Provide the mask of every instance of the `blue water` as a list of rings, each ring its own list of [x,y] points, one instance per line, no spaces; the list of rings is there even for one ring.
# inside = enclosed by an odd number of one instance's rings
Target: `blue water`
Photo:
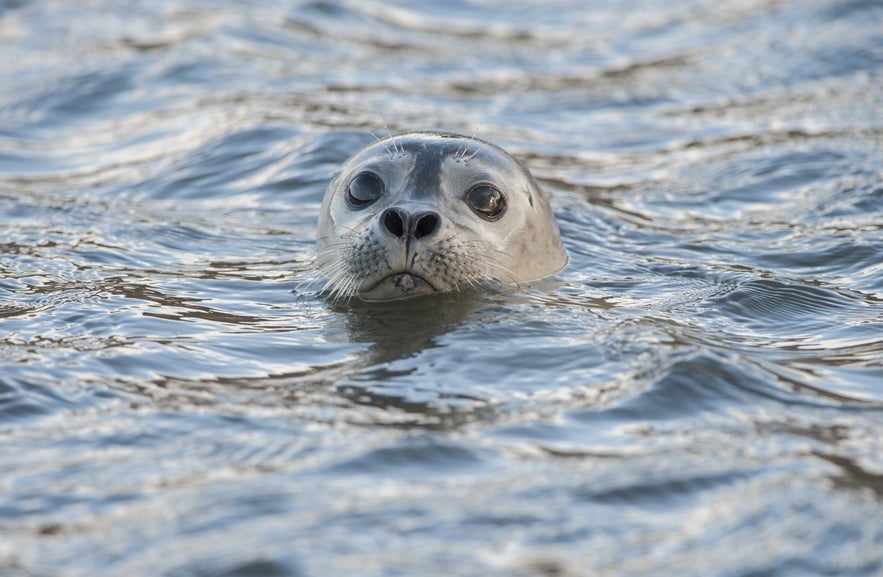
[[[60,2],[0,1],[0,575],[7,576],[583,576],[883,576],[883,4],[869,0],[454,2]],[[338,165],[359,147],[389,133],[427,128],[474,134],[504,147],[528,164],[552,200],[571,263],[560,275],[510,293],[456,293],[389,303],[327,302],[300,284],[310,274],[316,216],[325,186]]]

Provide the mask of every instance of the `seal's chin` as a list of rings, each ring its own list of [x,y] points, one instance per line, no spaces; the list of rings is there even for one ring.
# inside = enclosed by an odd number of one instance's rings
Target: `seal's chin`
[[[362,299],[372,301],[381,301],[407,298],[424,294],[439,292],[435,287],[423,278],[410,273],[398,273],[385,277],[378,283],[372,287],[358,294]]]

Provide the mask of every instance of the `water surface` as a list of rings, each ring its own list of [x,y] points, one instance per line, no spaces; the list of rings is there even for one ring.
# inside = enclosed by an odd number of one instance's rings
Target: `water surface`
[[[62,2],[0,2],[0,533],[0,573],[13,576],[642,575],[883,575],[883,7],[870,0],[538,2]],[[503,146],[528,164],[550,196],[572,261],[560,275],[510,293],[455,293],[392,303],[328,302],[298,285],[312,258],[315,221],[324,188],[337,166],[358,148],[388,133],[437,128],[477,135]]]

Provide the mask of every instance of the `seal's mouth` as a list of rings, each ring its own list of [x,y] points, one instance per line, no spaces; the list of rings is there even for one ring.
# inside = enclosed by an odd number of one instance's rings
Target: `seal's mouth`
[[[422,277],[408,272],[400,272],[385,277],[369,289],[360,292],[360,297],[366,300],[380,301],[406,298],[419,295],[440,292],[428,281]]]

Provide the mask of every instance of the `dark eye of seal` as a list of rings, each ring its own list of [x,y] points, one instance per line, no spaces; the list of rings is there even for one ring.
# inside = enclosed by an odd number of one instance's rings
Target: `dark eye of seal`
[[[481,185],[472,189],[467,195],[466,200],[471,209],[482,218],[489,221],[494,221],[500,218],[506,210],[506,203],[505,198],[501,192],[492,186],[486,185]]]
[[[370,173],[362,172],[355,176],[348,186],[346,198],[348,203],[354,209],[365,208],[377,200],[383,194],[384,188],[382,183],[379,178]]]

